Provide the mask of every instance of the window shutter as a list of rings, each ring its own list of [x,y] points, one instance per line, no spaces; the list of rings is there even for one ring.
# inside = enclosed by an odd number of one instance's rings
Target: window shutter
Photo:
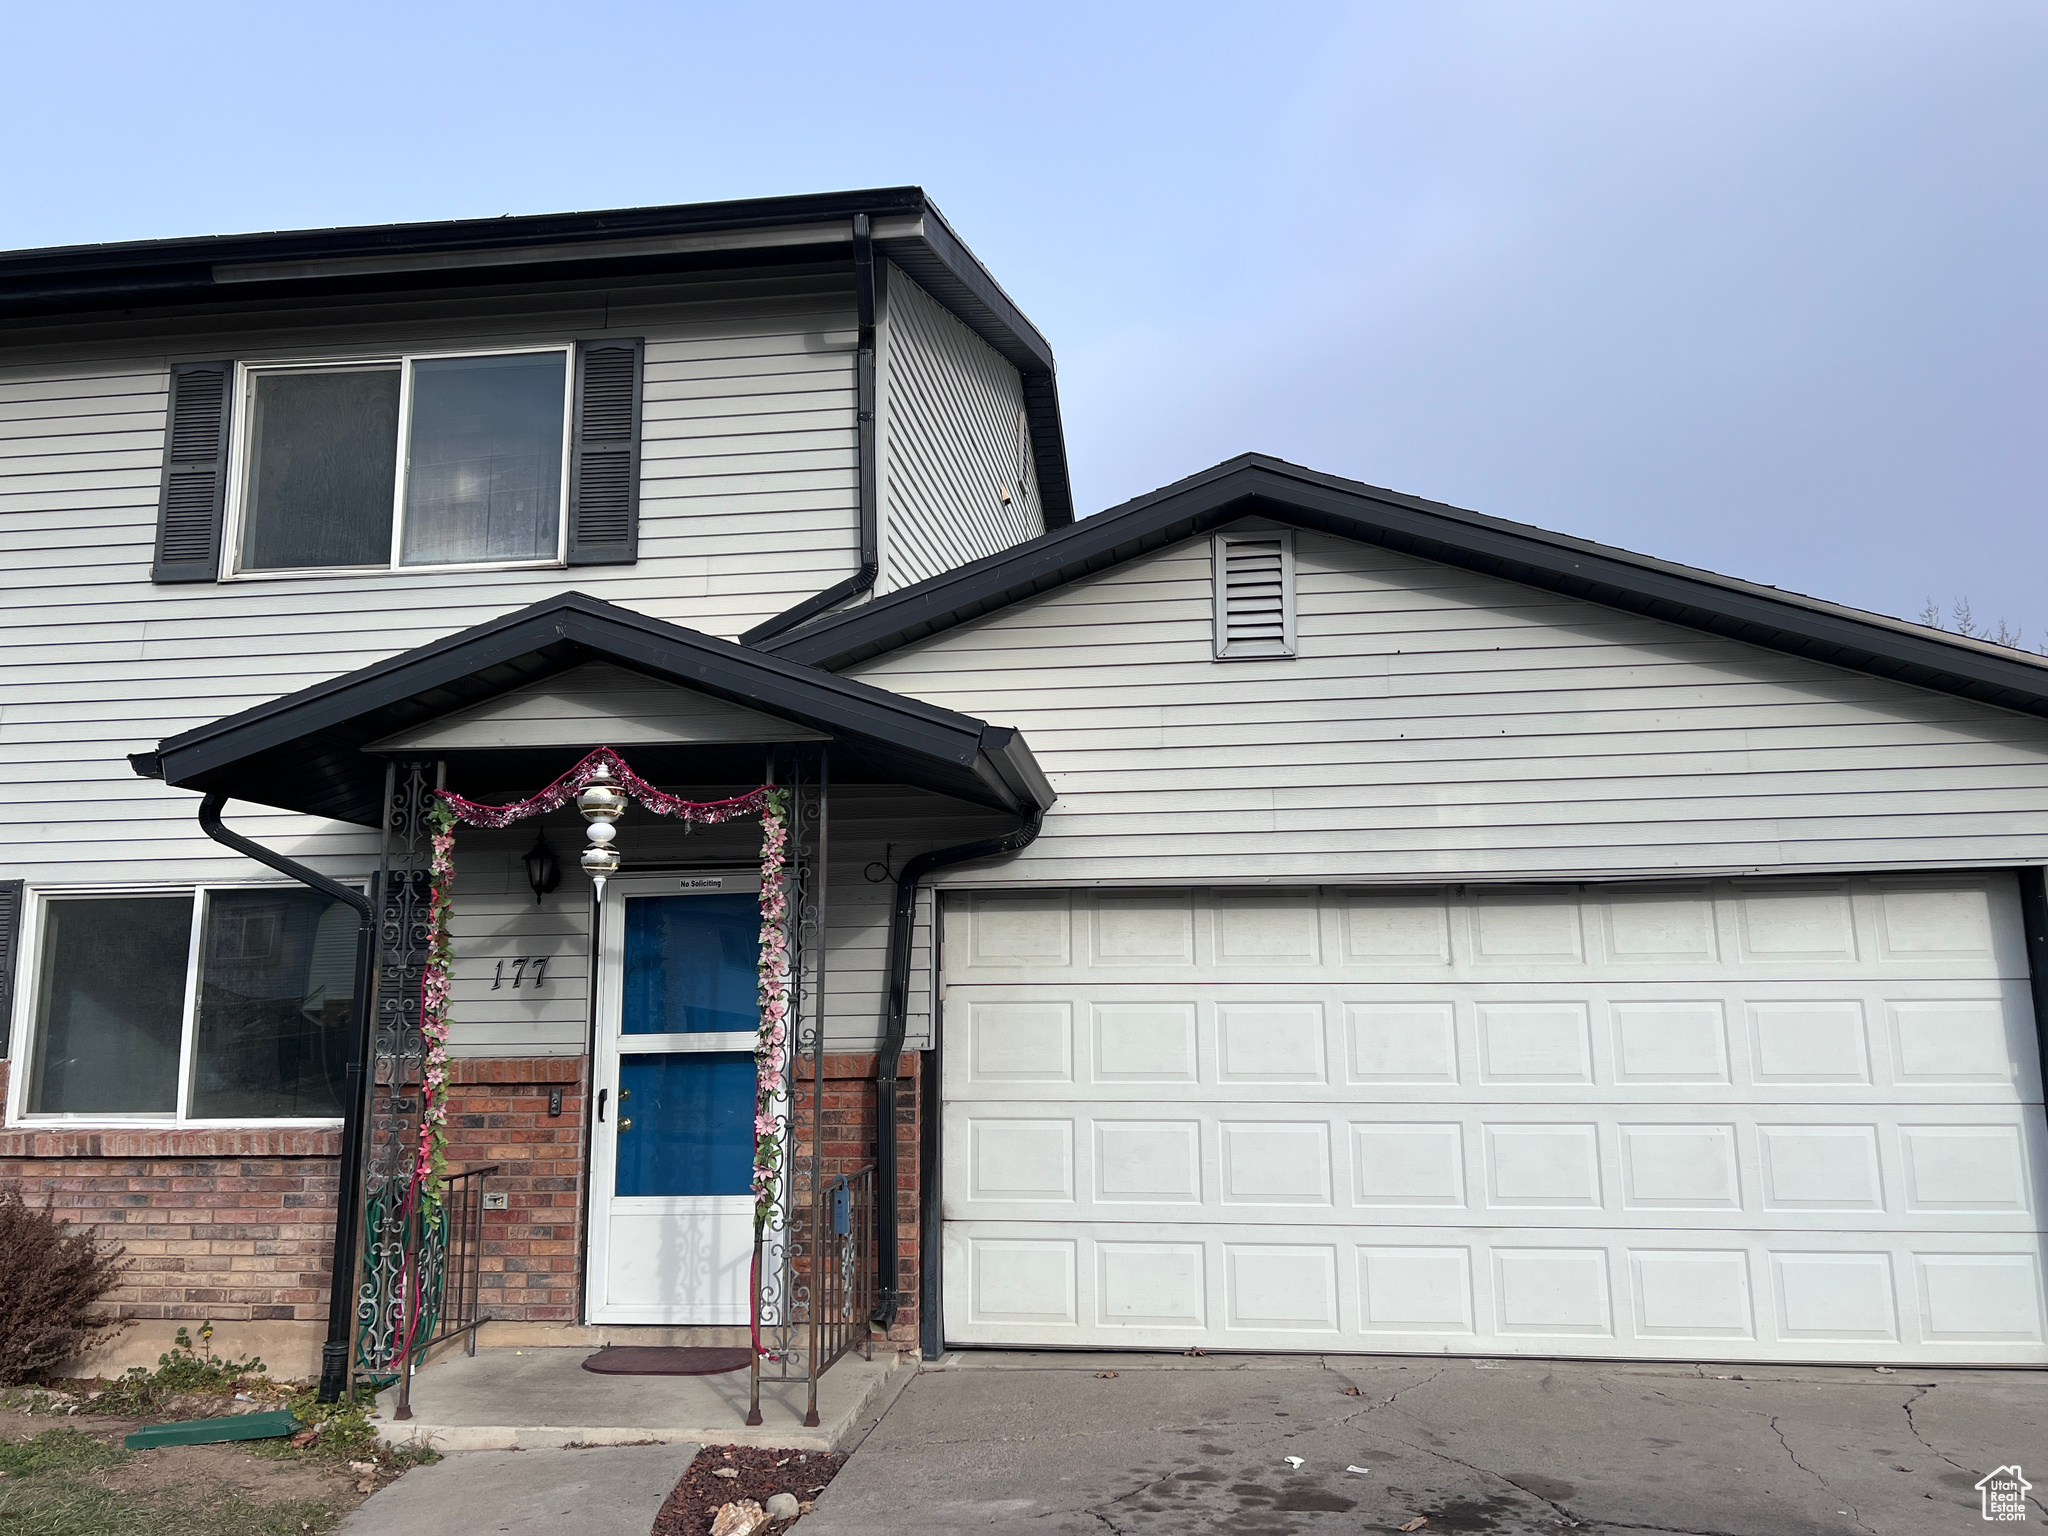
[[[1268,533],[1218,536],[1214,543],[1215,655],[1220,659],[1293,656],[1296,648],[1296,634],[1291,530]]]
[[[226,361],[172,364],[158,527],[152,578],[158,583],[212,581],[218,576],[229,441],[228,425],[233,364]]]
[[[642,341],[637,339],[590,341],[578,343],[570,499],[569,565],[633,563],[636,559],[640,460]]]
[[[11,1029],[14,974],[17,966],[23,899],[24,881],[18,879],[0,882],[0,1060],[8,1055],[8,1039]]]

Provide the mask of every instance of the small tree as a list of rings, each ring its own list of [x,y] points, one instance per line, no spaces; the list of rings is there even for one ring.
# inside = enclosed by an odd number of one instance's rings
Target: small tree
[[[81,1354],[118,1331],[118,1322],[95,1310],[128,1268],[121,1248],[107,1246],[90,1231],[74,1231],[50,1210],[29,1207],[12,1188],[0,1193],[0,1386],[14,1385],[37,1376]]]
[[[2014,649],[2029,649],[2038,654],[2048,655],[2048,643],[2033,647],[2025,646],[2023,629],[2011,627],[2002,615],[1996,622],[1995,627],[1983,626],[1975,620],[1969,599],[1965,596],[1956,598],[1946,621],[1934,600],[1929,596],[1918,620],[1922,625]]]

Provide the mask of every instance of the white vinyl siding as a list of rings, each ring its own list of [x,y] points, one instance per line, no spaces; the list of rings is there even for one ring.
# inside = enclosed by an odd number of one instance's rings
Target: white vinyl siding
[[[945,1329],[955,1343],[1620,1356],[1779,1361],[2048,1362],[2041,1265],[2048,1142],[2016,891],[2008,873],[1483,889],[973,893],[948,898],[945,951]]]
[[[544,292],[516,299],[413,301],[229,321],[210,333],[129,322],[125,342],[53,336],[0,349],[0,825],[0,875],[68,881],[250,878],[259,872],[198,832],[195,796],[136,779],[124,757],[171,735],[572,589],[727,638],[849,574],[857,557],[852,292],[843,270],[676,287]],[[544,344],[609,334],[646,337],[640,554],[636,566],[458,573],[402,572],[155,586],[150,580],[170,360],[363,354],[367,348],[461,350]],[[234,805],[229,818],[239,829],[339,876],[362,876],[374,856],[375,833]]]
[[[942,885],[1635,877],[1756,871],[1998,865],[2048,861],[2048,722],[1321,534],[1296,532],[1297,657],[1215,665],[1210,541],[1189,541],[848,669],[850,676],[1023,731],[1060,797],[1036,843],[1014,859],[942,874]]]
[[[1037,536],[1045,530],[1023,417],[1022,383],[1017,370],[903,273],[891,266],[886,287],[886,314],[880,355],[882,544],[883,556],[878,592],[900,588]]]

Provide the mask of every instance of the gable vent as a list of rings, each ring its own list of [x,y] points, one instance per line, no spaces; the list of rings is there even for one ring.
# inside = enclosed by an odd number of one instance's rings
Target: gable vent
[[[1218,535],[1214,542],[1215,654],[1219,660],[1294,656],[1296,644],[1292,531]]]

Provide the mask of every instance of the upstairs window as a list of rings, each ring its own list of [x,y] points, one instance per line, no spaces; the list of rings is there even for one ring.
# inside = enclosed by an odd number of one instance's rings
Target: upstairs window
[[[243,365],[230,523],[233,569],[238,573],[559,563],[564,558],[571,377],[568,348],[309,365]]]
[[[1213,541],[1214,655],[1220,660],[1290,657],[1296,654],[1296,634],[1293,535],[1291,530],[1219,534]]]

